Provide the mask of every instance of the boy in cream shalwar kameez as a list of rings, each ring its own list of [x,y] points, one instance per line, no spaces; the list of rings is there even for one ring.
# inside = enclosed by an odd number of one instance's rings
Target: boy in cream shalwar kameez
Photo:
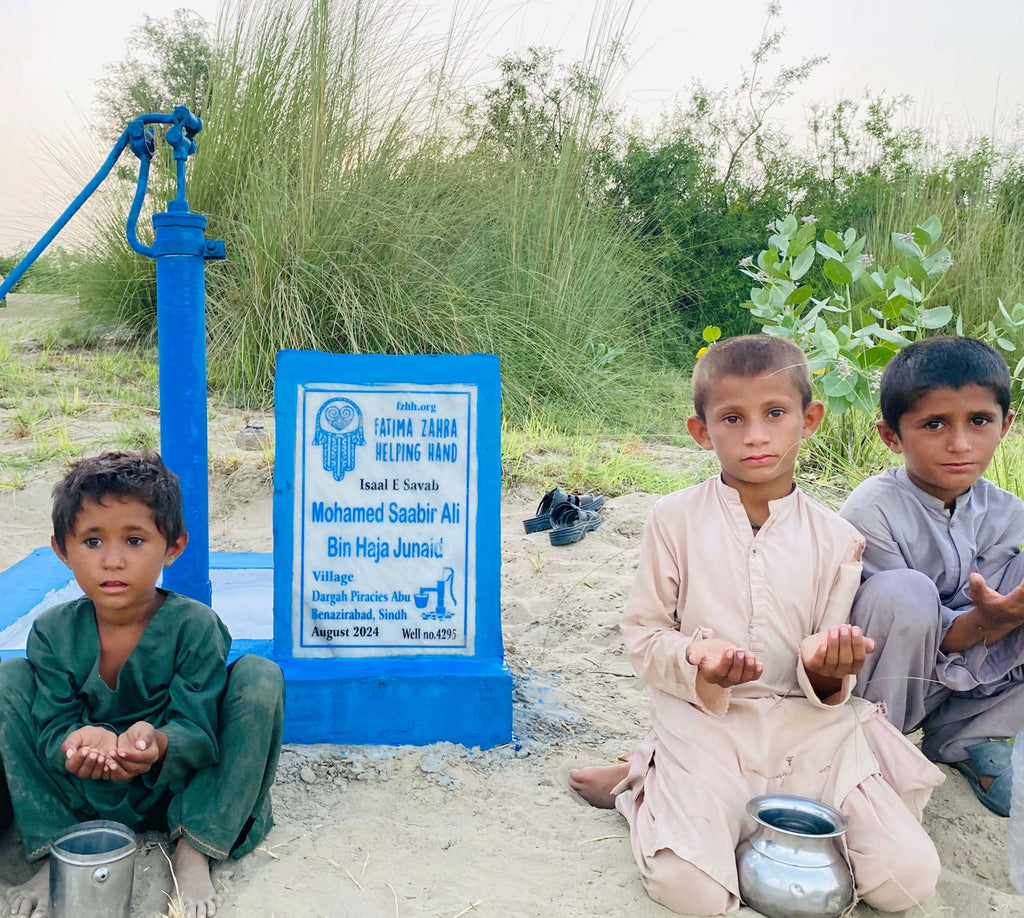
[[[806,361],[794,344],[754,335],[719,344],[697,369],[711,395],[706,417],[688,426],[700,444],[717,451],[724,474],[661,499],[650,513],[642,543],[638,571],[621,623],[635,671],[650,685],[653,731],[632,755],[624,778],[613,790],[615,806],[629,822],[632,849],[649,895],[664,905],[683,914],[721,914],[740,905],[734,849],[755,827],[744,810],[750,798],[770,792],[810,796],[838,808],[849,820],[846,845],[859,896],[878,909],[901,910],[932,897],[939,870],[936,850],[919,823],[921,809],[943,775],[887,723],[878,706],[850,696],[857,670],[874,645],[848,624],[851,603],[859,584],[862,538],[853,526],[792,487],[793,457],[800,438],[813,434],[821,417],[820,403],[811,403],[809,387],[789,382],[795,366],[806,375]],[[714,420],[716,390],[731,391],[725,413]],[[804,421],[784,421],[785,415],[799,415],[803,401]]]

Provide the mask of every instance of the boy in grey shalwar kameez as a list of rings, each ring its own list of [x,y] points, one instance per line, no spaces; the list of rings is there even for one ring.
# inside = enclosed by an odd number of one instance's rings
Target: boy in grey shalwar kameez
[[[865,535],[862,582],[850,619],[876,641],[876,651],[867,657],[856,691],[871,700],[885,703],[890,721],[905,733],[924,728],[923,752],[932,760],[949,764],[964,774],[978,798],[994,813],[1008,816],[1012,778],[1009,739],[1024,725],[1024,562],[1020,550],[1024,535],[1024,501],[981,477],[1012,420],[1009,373],[1001,355],[983,342],[961,337],[935,337],[906,346],[888,365],[881,381],[879,434],[892,451],[904,456],[904,465],[869,479],[855,489],[840,512]]]

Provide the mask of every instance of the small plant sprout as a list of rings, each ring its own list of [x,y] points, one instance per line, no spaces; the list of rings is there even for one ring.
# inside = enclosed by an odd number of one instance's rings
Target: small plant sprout
[[[699,349],[696,356],[699,358],[702,355],[721,338],[722,332],[721,327],[709,325],[704,328],[702,333],[702,337],[706,344]]]

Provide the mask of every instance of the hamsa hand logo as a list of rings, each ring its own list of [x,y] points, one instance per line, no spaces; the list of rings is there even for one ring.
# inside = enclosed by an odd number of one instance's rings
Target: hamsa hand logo
[[[362,415],[357,405],[348,399],[339,397],[325,401],[318,411],[313,445],[322,447],[322,462],[324,470],[331,472],[336,481],[342,481],[347,471],[354,469],[356,448],[365,444]]]

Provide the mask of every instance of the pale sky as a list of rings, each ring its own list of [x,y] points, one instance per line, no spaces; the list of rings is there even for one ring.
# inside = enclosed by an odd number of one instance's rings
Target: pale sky
[[[864,0],[846,5],[819,0],[782,0],[781,24],[786,30],[784,54],[773,63],[795,64],[803,57],[825,54],[830,57],[782,114],[795,123],[810,101],[833,101],[842,95],[860,96],[866,88],[914,96],[913,124],[942,133],[990,132],[1024,141],[1024,2],[1020,0]],[[212,21],[217,17],[217,0],[0,0],[0,85],[5,90],[0,112],[0,253],[33,244],[81,187],[68,188],[57,158],[86,158],[91,176],[108,150],[88,146],[86,125],[103,65],[122,60],[128,35],[146,13],[157,18],[168,17],[176,7],[188,6]],[[767,0],[634,0],[619,101],[626,110],[650,122],[698,79],[711,89],[737,85],[763,28]],[[483,18],[474,56],[483,62],[534,43],[563,50],[566,63],[580,57],[599,0],[464,0],[459,6]],[[441,29],[456,0],[419,1],[412,8],[427,11],[425,22]],[[73,242],[74,220],[58,241]]]

